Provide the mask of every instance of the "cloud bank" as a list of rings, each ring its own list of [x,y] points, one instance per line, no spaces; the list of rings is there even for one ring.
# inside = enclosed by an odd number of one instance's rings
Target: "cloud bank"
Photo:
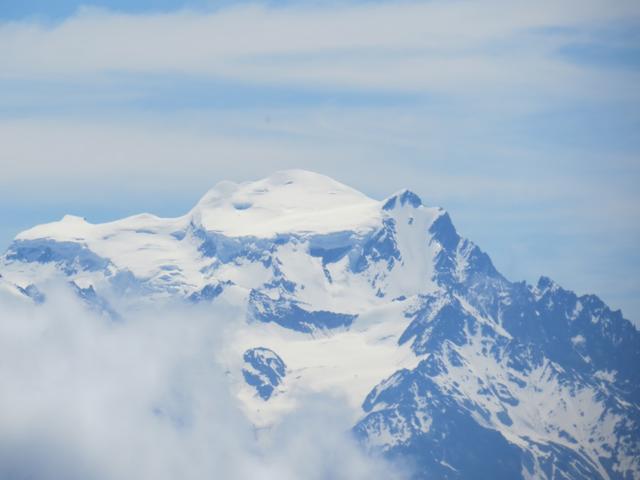
[[[255,432],[229,393],[228,379],[216,359],[216,350],[233,324],[222,310],[215,312],[175,305],[146,307],[128,313],[123,321],[113,322],[85,309],[64,286],[52,285],[45,306],[27,305],[5,297],[0,298],[0,453],[0,478],[113,480],[134,478],[173,479],[221,478],[226,479],[375,479],[402,478],[383,461],[366,456],[350,436],[345,414],[338,401],[310,395],[282,424],[266,431]]]

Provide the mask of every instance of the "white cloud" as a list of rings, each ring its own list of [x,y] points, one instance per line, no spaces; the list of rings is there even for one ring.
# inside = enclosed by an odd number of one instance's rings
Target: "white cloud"
[[[0,478],[124,480],[134,478],[199,480],[203,478],[238,479],[378,479],[395,478],[382,460],[367,457],[348,435],[340,402],[320,401],[325,408],[321,413],[317,407],[318,398],[312,396],[279,427],[264,433],[261,442],[229,393],[228,381],[216,360],[217,349],[233,323],[227,311],[160,305],[125,313],[125,320],[115,323],[86,311],[64,286],[50,285],[45,306],[15,304],[5,297],[0,298],[0,424]],[[330,456],[335,462],[324,464]]]
[[[87,9],[57,25],[47,26],[31,23],[8,23],[0,26],[0,62],[3,78],[19,78],[45,75],[62,77],[104,74],[112,72],[201,75],[250,83],[284,84],[374,89],[396,89],[464,94],[481,90],[504,95],[504,86],[517,89],[536,87],[552,94],[601,93],[591,82],[603,83],[600,75],[561,61],[553,56],[554,50],[580,34],[566,31],[549,36],[540,34],[544,28],[581,28],[640,16],[640,9],[634,1],[606,2],[597,0],[558,2],[512,2],[492,0],[485,2],[456,1],[411,2],[323,7],[292,7],[270,8],[255,6],[236,7],[205,14],[186,11],[161,14],[130,15]],[[609,73],[606,81],[624,81]]]

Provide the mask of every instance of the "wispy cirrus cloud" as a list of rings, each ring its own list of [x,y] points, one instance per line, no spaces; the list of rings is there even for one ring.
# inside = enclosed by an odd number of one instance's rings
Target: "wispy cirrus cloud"
[[[255,5],[228,8],[204,14],[186,10],[170,13],[124,14],[94,9],[81,9],[77,15],[52,26],[25,21],[6,23],[0,27],[2,78],[7,79],[46,75],[60,77],[131,73],[197,75],[255,84],[285,84],[297,86],[418,91],[468,95],[480,90],[504,94],[505,86],[518,89],[533,88],[556,94],[593,93],[603,74],[591,71],[587,76],[584,68],[555,53],[584,36],[583,30],[594,25],[640,18],[637,2],[623,1],[613,4],[599,0],[532,3],[494,0],[486,2],[418,2],[350,4],[328,8],[317,6],[266,7]],[[609,71],[605,76],[607,81],[622,81]]]

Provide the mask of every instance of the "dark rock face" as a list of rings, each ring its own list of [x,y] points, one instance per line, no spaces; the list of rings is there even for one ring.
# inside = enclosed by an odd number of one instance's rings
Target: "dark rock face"
[[[348,314],[337,313],[326,311],[309,311],[303,308],[296,302],[285,298],[273,299],[257,290],[253,290],[249,297],[249,314],[252,319],[264,322],[273,322],[290,329],[302,332],[309,333],[317,329],[329,329],[349,326],[357,316]]]
[[[280,385],[286,374],[286,366],[282,360],[276,353],[269,349],[262,347],[256,347],[246,351],[243,356],[245,366],[242,371],[245,381],[256,389],[258,395],[264,400],[268,400],[272,395],[276,387]]]
[[[368,448],[381,450],[391,458],[403,458],[415,465],[415,478],[552,478],[579,479],[634,478],[640,463],[640,369],[640,334],[632,324],[593,295],[577,296],[543,277],[535,287],[509,282],[487,265],[485,256],[473,254],[465,258],[466,271],[445,267],[459,265],[460,243],[449,231],[442,239],[444,259],[437,274],[444,291],[422,297],[416,307],[405,312],[412,320],[398,342],[409,343],[416,354],[424,358],[414,370],[400,370],[374,388],[362,404],[365,415],[353,430]],[[527,418],[527,404],[549,412],[549,418]],[[601,444],[609,422],[614,424],[616,444]],[[544,392],[554,392],[553,398],[544,398]],[[628,471],[614,465],[629,464]],[[535,438],[535,434],[548,436],[545,440]]]
[[[74,273],[79,270],[96,271],[106,269],[109,264],[109,260],[99,256],[82,244],[73,242],[63,242],[47,239],[38,239],[36,240],[17,240],[13,242],[6,255],[7,260],[12,261],[46,263],[57,263],[64,272],[68,274]]]

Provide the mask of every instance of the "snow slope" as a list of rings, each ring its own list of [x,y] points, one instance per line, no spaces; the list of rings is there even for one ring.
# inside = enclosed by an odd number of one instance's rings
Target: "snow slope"
[[[297,170],[280,172],[257,182],[216,184],[186,216],[168,219],[145,214],[97,225],[73,215],[20,233],[0,261],[0,292],[47,304],[41,291],[51,279],[63,278],[89,307],[101,312],[107,321],[125,321],[130,306],[162,299],[203,305],[235,327],[227,344],[216,353],[229,372],[229,385],[245,413],[257,427],[273,426],[313,391],[343,396],[352,413],[350,426],[366,448],[391,457],[409,459],[417,468],[417,478],[632,478],[640,477],[640,333],[618,312],[611,311],[596,296],[577,296],[543,277],[535,287],[505,279],[476,245],[458,235],[446,211],[425,205],[413,192],[403,190],[379,202],[323,175]]]

